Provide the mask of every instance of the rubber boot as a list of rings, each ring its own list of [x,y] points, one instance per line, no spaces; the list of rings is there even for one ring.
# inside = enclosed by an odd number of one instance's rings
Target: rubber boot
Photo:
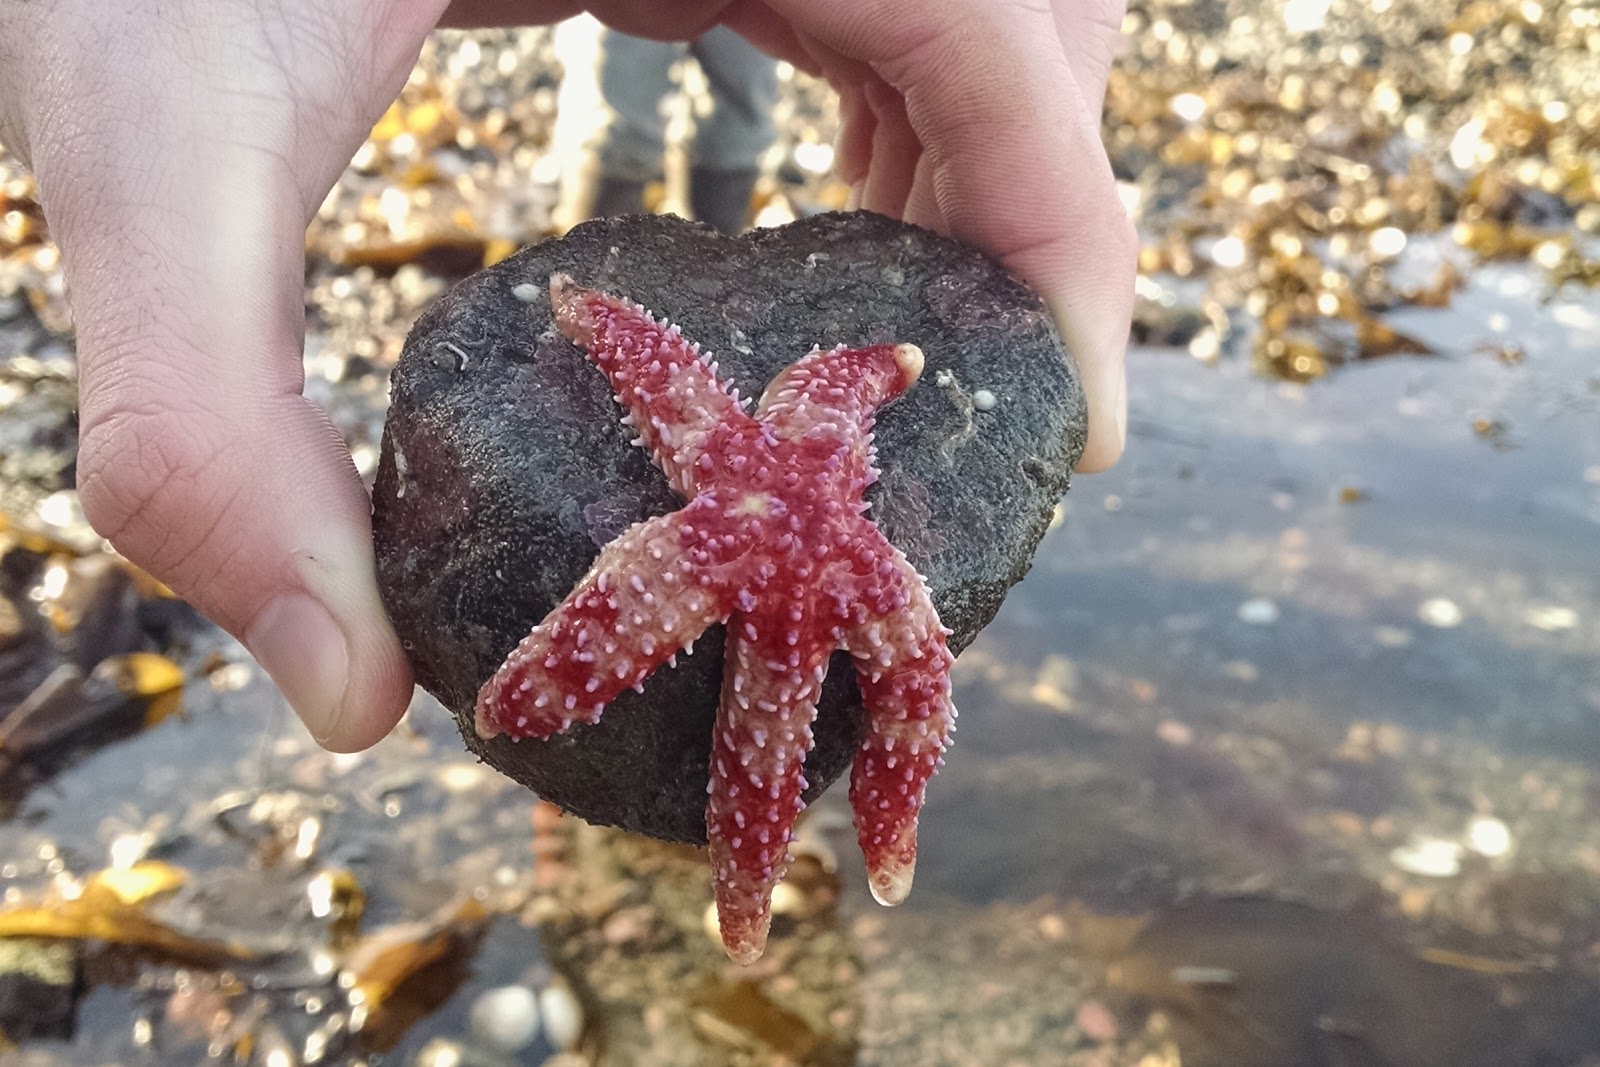
[[[602,178],[598,184],[590,214],[594,218],[641,213],[643,209],[643,196],[646,186],[645,182],[613,178]]]
[[[690,205],[696,219],[709,224],[723,232],[732,235],[742,232],[746,227],[751,195],[759,175],[758,169],[721,170],[699,167],[691,168],[689,179]]]

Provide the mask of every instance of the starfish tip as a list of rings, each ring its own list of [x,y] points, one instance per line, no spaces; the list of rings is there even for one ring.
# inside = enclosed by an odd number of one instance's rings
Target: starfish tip
[[[584,299],[587,293],[570,275],[564,272],[555,272],[550,277],[549,285],[552,316],[558,330],[570,340],[580,344],[587,344],[592,323],[584,306]]]
[[[903,864],[885,864],[870,872],[869,887],[873,897],[879,904],[888,907],[896,906],[904,902],[909,895],[912,886],[915,864],[914,860]]]
[[[474,718],[474,730],[480,739],[489,740],[503,732],[491,722],[484,704],[480,703],[475,709]]]
[[[907,386],[916,381],[922,373],[925,361],[923,352],[917,345],[909,343],[899,343],[894,350],[894,358]]]
[[[766,930],[748,932],[745,936],[724,937],[724,947],[729,959],[743,966],[751,965],[760,959],[764,953],[766,940]]]

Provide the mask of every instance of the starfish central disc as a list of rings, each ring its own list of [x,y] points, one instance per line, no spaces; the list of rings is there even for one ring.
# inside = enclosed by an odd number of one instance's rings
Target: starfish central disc
[[[728,637],[723,686],[711,745],[707,832],[722,937],[732,959],[750,963],[764,951],[773,888],[782,877],[805,788],[804,764],[828,660],[836,649],[852,654],[867,716],[867,729],[852,769],[850,796],[873,895],[884,904],[898,904],[910,890],[922,797],[955,728],[949,674],[953,658],[924,580],[867,515],[863,493],[877,478],[872,432],[874,412],[913,385],[923,369],[923,352],[911,343],[816,349],[779,373],[751,413],[711,359],[675,327],[627,300],[579,286],[559,273],[549,283],[555,325],[603,371],[644,448],[687,503],[678,511],[637,524],[606,546],[579,585],[515,648],[478,694],[475,726],[482,737],[543,738],[598,719],[611,698],[644,680],[712,625],[726,623]]]

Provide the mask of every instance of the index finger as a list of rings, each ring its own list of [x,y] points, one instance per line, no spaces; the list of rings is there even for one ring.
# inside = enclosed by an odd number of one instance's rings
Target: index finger
[[[767,0],[766,6],[825,47],[870,70],[904,97],[906,115],[923,148],[933,195],[951,234],[987,251],[1043,294],[1078,365],[1090,410],[1089,438],[1079,469],[1096,470],[1111,466],[1122,452],[1126,421],[1123,362],[1131,313],[1137,245],[1133,227],[1121,203],[1099,133],[1098,88],[1080,85],[1059,35],[1055,14],[1049,6],[990,0],[947,0],[910,4],[895,0]]]

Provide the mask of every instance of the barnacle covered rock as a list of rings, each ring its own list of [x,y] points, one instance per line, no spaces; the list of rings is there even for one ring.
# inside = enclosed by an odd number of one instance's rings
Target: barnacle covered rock
[[[955,651],[971,641],[1027,567],[1084,444],[1085,414],[1077,377],[1040,299],[984,256],[931,232],[860,212],[820,216],[735,239],[675,218],[642,216],[595,221],[516,255],[454,287],[415,325],[393,379],[393,398],[374,495],[379,577],[385,600],[421,683],[459,716],[468,745],[496,767],[581,817],[675,840],[703,842],[712,723],[723,676],[723,633],[714,626],[689,654],[611,702],[599,720],[543,741],[480,736],[473,728],[475,697],[509,652],[583,577],[603,547],[633,523],[679,509],[683,502],[619,421],[606,380],[550,322],[549,278],[565,273],[667,315],[716,356],[722,374],[746,395],[759,395],[776,373],[816,346],[915,343],[927,360],[920,385],[883,412],[876,429],[881,480],[867,494],[876,523],[926,579]],[[839,653],[824,686],[806,771],[810,800],[848,766],[860,743],[862,715],[853,673]],[[981,411],[971,397],[982,389],[995,399]]]

